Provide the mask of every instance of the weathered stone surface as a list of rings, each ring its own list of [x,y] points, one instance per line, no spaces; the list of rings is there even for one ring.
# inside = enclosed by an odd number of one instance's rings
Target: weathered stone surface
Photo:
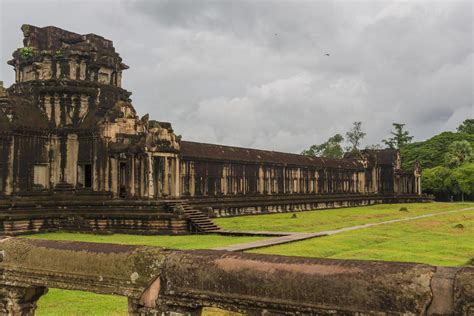
[[[174,131],[170,123],[151,120],[147,114],[139,118],[130,98],[131,93],[121,87],[122,72],[128,68],[115,50],[112,41],[94,34],[78,34],[52,26],[40,27],[24,24],[22,28],[24,38],[22,47],[15,50],[9,63],[15,70],[15,83],[7,89],[0,87],[0,199],[23,197],[27,196],[39,205],[42,196],[53,199],[58,195],[69,194],[72,199],[87,195],[91,198],[158,200],[182,197],[198,200],[205,199],[203,208],[213,207],[213,216],[223,216],[300,209],[357,205],[390,199],[396,201],[415,200],[422,200],[420,183],[421,169],[417,164],[413,170],[403,171],[400,167],[400,153],[396,150],[364,150],[337,160],[286,153],[183,141]],[[57,219],[53,217],[45,219],[49,224],[44,225],[25,216],[20,220],[12,214],[6,214],[2,231],[13,234],[35,231],[38,227],[59,228]],[[180,229],[162,227],[163,221],[151,221],[156,233],[174,233]],[[113,229],[129,229],[130,225],[121,217],[118,224]],[[73,226],[82,221],[82,227],[95,226],[87,224],[87,217],[78,216]],[[262,202],[261,197],[283,198],[275,203]],[[141,224],[130,229],[140,232],[146,231]]]
[[[320,259],[263,255],[217,251],[175,251],[152,247],[16,239],[7,238],[0,241],[0,251],[2,255],[0,284],[2,288],[0,305],[7,315],[18,315],[11,312],[14,305],[17,310],[33,310],[35,301],[44,291],[44,286],[129,296],[129,315],[199,315],[204,307],[216,307],[252,315],[455,315],[471,316],[473,310],[474,294],[473,287],[474,267],[446,268],[410,263]]]
[[[458,273],[457,271],[454,284],[454,314],[458,315],[469,316],[474,315],[474,266],[463,267]]]
[[[1,264],[3,276],[3,284],[22,287],[31,286],[42,286],[91,291],[98,293],[114,294],[139,298],[152,281],[159,276],[161,266],[166,255],[167,251],[158,247],[132,246],[112,244],[86,243],[6,238],[0,241],[0,250],[3,256]]]
[[[0,315],[27,316],[34,316],[36,308],[36,304],[39,298],[47,292],[47,288],[43,287],[16,287],[2,286],[0,289]]]

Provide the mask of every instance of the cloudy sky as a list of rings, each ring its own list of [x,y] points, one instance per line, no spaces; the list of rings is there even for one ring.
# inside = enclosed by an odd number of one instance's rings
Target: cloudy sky
[[[133,92],[133,102],[139,114],[149,113],[154,119],[172,122],[176,133],[183,135],[183,139],[292,152],[298,152],[312,144],[322,142],[336,133],[344,134],[354,121],[362,121],[367,135],[363,145],[378,143],[389,134],[392,122],[404,122],[418,141],[444,130],[453,130],[466,118],[473,117],[474,55],[473,1],[260,1],[256,0],[216,1],[193,0],[183,1],[78,1],[0,0],[0,73],[0,78],[9,86],[13,80],[13,71],[6,63],[14,49],[22,46],[21,24],[25,23],[41,26],[53,25],[79,33],[96,33],[114,41],[114,45],[130,68],[124,75],[124,87]]]

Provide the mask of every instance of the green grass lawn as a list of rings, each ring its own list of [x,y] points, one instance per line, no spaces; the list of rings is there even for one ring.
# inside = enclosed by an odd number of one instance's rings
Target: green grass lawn
[[[373,260],[409,261],[439,265],[464,265],[474,254],[474,211],[463,212],[374,227],[278,246],[255,250],[251,252],[297,256]],[[297,212],[297,219],[291,219],[291,213],[216,219],[216,222],[223,228],[235,230],[255,230],[313,232],[393,219],[474,207],[474,203],[425,203],[421,204],[410,204],[378,205],[366,207],[325,210],[306,212]],[[145,236],[117,234],[113,235],[101,235],[74,233],[48,233],[28,236],[25,238],[40,238],[54,240],[67,240],[159,246],[180,249],[204,249],[262,239],[258,237],[235,237],[215,235],[173,236]],[[123,297],[100,295],[85,292],[50,289],[49,293],[39,300],[37,315],[127,315],[127,300]],[[229,315],[211,309],[205,315]],[[401,206],[408,207],[408,212],[399,212]],[[462,224],[465,228],[454,228],[458,224]]]
[[[253,250],[250,252],[269,254],[276,254],[292,256],[319,257],[329,258],[350,259],[396,261],[414,262],[446,266],[457,266],[466,264],[474,255],[474,210],[391,224],[362,229],[325,237],[312,239],[288,244]],[[464,228],[456,228],[459,223]]]
[[[377,222],[432,213],[442,212],[469,207],[474,207],[474,203],[433,203],[391,204],[384,204],[368,206],[301,212],[296,212],[296,218],[292,218],[292,213],[283,213],[263,215],[255,215],[239,217],[212,219],[216,224],[225,229],[238,231],[243,230],[277,231],[288,232],[315,232]],[[409,212],[399,212],[400,207],[407,207]]]

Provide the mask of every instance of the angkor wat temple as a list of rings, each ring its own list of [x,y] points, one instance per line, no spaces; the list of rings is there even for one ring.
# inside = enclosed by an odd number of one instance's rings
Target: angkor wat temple
[[[8,63],[15,69],[15,83],[7,89],[0,87],[0,212],[4,232],[18,233],[54,229],[100,229],[157,233],[183,233],[192,228],[203,231],[215,229],[206,218],[210,216],[224,216],[257,213],[301,210],[377,203],[422,200],[420,179],[421,169],[418,164],[410,171],[402,171],[398,150],[365,150],[341,159],[319,158],[293,154],[184,141],[175,134],[170,123],[151,120],[148,115],[139,118],[130,99],[131,93],[122,88],[122,71],[128,68],[115,50],[111,41],[94,34],[81,35],[53,27],[22,25],[24,47],[17,49]]]

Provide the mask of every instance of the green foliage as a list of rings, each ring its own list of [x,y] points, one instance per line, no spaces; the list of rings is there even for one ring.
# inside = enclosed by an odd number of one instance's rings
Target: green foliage
[[[34,55],[34,49],[31,47],[24,47],[19,49],[21,50],[19,51],[20,55],[23,59],[29,59],[33,57]]]
[[[446,179],[450,177],[452,171],[448,168],[443,166],[439,166],[434,168],[424,170],[422,178],[422,188],[427,192],[435,194],[440,194],[445,193],[448,191],[446,183]]]
[[[383,143],[388,147],[394,149],[392,148],[400,149],[402,146],[411,142],[414,136],[410,136],[408,131],[404,130],[404,128],[405,124],[399,123],[393,123],[394,131],[391,131],[391,135],[393,135],[394,136],[387,139],[382,140]]]
[[[319,145],[313,145],[308,149],[303,151],[302,154],[305,155],[318,157],[335,158],[342,158],[344,153],[341,144],[344,139],[340,134],[336,134],[328,139],[327,141]]]
[[[469,142],[472,147],[474,147],[474,134],[448,132],[444,132],[424,141],[404,145],[400,150],[402,159],[402,167],[405,169],[411,169],[417,159],[420,162],[423,169],[433,168],[437,166],[445,165],[445,157],[447,150],[452,143],[465,140]]]
[[[55,53],[55,57],[63,57],[63,52],[61,50],[57,50]]]
[[[457,131],[461,133],[474,134],[474,119],[466,119],[457,129]]]
[[[460,166],[452,170],[451,174],[447,177],[445,183],[447,189],[456,194],[462,194],[462,200],[464,200],[464,195],[474,195],[474,163],[469,163]]]
[[[357,123],[357,121],[353,123],[353,127],[346,133],[346,138],[350,145],[349,151],[357,151],[361,141],[366,135],[366,133],[362,131],[361,124],[362,126],[362,122],[358,121]]]
[[[452,143],[449,147],[448,152],[445,157],[446,162],[448,166],[453,167],[459,166],[465,163],[470,163],[473,159],[473,150],[471,145],[466,139],[461,141],[456,141]]]

